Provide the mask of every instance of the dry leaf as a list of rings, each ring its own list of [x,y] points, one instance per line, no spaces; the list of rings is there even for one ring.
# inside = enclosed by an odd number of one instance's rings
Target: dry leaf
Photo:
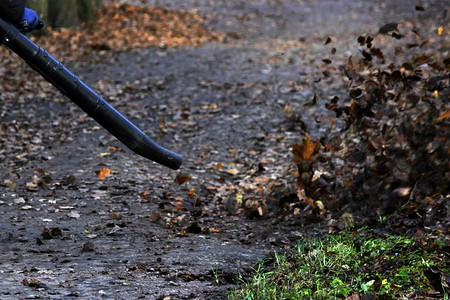
[[[98,180],[105,180],[105,178],[111,174],[111,170],[108,168],[102,168],[99,173],[98,176]]]
[[[450,110],[448,109],[446,110],[439,115],[436,120],[439,121],[443,120],[444,119],[450,118]]]
[[[107,149],[109,151],[122,151],[122,149],[117,147],[112,146],[108,146]]]
[[[193,198],[196,196],[196,192],[195,188],[191,188],[188,192],[188,197],[192,199]]]
[[[152,197],[149,190],[145,190],[139,193],[139,195],[143,198],[147,200],[152,200]]]
[[[181,185],[185,183],[191,179],[192,179],[192,176],[185,174],[178,174],[175,179],[174,182],[179,185]]]
[[[236,169],[235,168],[231,169],[226,170],[227,173],[232,175],[236,175],[240,172]]]
[[[122,219],[122,215],[118,213],[113,212],[109,212],[109,216],[111,219],[118,220]]]
[[[159,212],[156,212],[154,211],[149,213],[149,218],[152,222],[156,222],[160,219],[161,215]]]
[[[320,148],[320,144],[317,140],[317,142],[312,143],[309,137],[305,137],[301,145],[299,145],[295,143],[294,142],[292,152],[294,155],[294,162],[299,163],[303,161],[306,161],[311,162],[314,158],[314,157],[318,152]]]

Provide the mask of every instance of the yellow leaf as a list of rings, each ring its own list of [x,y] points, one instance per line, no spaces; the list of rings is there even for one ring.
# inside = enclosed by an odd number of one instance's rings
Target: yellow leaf
[[[239,205],[241,205],[243,200],[243,195],[238,193],[237,195],[236,193],[236,200]]]
[[[443,34],[444,28],[445,27],[441,26],[438,28],[438,35],[441,36]]]
[[[432,94],[435,99],[439,98],[438,97],[438,92],[436,89]]]
[[[317,207],[321,210],[319,211],[323,211],[325,210],[325,206],[322,201],[319,200],[315,202]]]
[[[98,179],[100,180],[104,180],[105,178],[111,174],[111,170],[108,168],[105,168],[101,169],[98,175]]]

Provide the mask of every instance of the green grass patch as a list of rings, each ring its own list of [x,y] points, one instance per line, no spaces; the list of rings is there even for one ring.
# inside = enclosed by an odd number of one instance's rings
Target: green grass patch
[[[440,271],[444,274],[449,274],[449,254],[445,252],[445,243],[433,242],[433,247],[423,248],[421,241],[402,236],[385,235],[381,236],[373,234],[368,231],[345,232],[320,238],[304,240],[291,252],[281,255],[276,253],[270,258],[258,263],[252,278],[248,280],[240,278],[242,289],[229,292],[229,299],[343,299],[357,293],[383,295],[383,299],[394,299],[422,295],[428,295],[432,289],[425,275],[432,268]],[[448,299],[448,290],[443,286],[439,294]]]

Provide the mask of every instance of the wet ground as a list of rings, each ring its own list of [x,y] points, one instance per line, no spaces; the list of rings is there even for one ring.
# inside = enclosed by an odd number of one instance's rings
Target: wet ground
[[[300,221],[288,222],[275,218],[248,219],[235,211],[229,193],[223,193],[220,187],[240,181],[233,172],[218,172],[218,164],[255,172],[262,163],[268,177],[289,160],[287,145],[301,140],[306,130],[310,136],[320,137],[323,133],[319,123],[313,121],[316,115],[328,113],[314,108],[304,109],[300,122],[292,123],[282,111],[286,103],[303,104],[317,94],[320,102],[331,95],[346,94],[346,90],[327,90],[320,67],[331,52],[323,44],[330,36],[337,51],[332,59],[344,62],[355,50],[355,38],[362,33],[376,33],[381,25],[391,21],[419,21],[411,1],[308,0],[304,1],[190,1],[133,1],[137,4],[154,5],[194,11],[207,18],[207,28],[226,34],[224,42],[209,43],[194,49],[149,48],[110,57],[107,62],[87,66],[74,63],[68,67],[157,142],[183,155],[184,161],[180,172],[193,177],[187,184],[179,186],[173,182],[177,172],[152,163],[130,152],[71,103],[60,95],[50,99],[38,93],[33,97],[24,97],[8,104],[2,112],[2,123],[15,122],[20,128],[0,154],[2,163],[0,194],[0,299],[225,299],[226,290],[236,287],[237,274],[248,274],[256,260],[263,258],[272,251],[292,247],[302,236],[318,234],[324,230],[321,226],[303,226]],[[426,1],[422,18],[429,18],[442,11],[441,1]],[[99,182],[97,172],[106,166],[113,174]],[[193,187],[196,195],[191,200],[186,196]],[[181,197],[186,202],[181,209],[176,205]]]

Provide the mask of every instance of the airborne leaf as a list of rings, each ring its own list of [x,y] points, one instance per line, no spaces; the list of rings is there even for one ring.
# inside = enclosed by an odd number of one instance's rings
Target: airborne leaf
[[[393,23],[388,23],[379,28],[379,33],[382,34],[387,34],[398,29],[398,23],[392,22]]]
[[[313,160],[315,155],[317,154],[320,148],[320,144],[318,141],[313,143],[310,139],[309,137],[305,137],[303,140],[301,145],[294,143],[292,147],[292,152],[294,155],[294,162],[299,163],[303,161],[309,161],[309,162]]]

